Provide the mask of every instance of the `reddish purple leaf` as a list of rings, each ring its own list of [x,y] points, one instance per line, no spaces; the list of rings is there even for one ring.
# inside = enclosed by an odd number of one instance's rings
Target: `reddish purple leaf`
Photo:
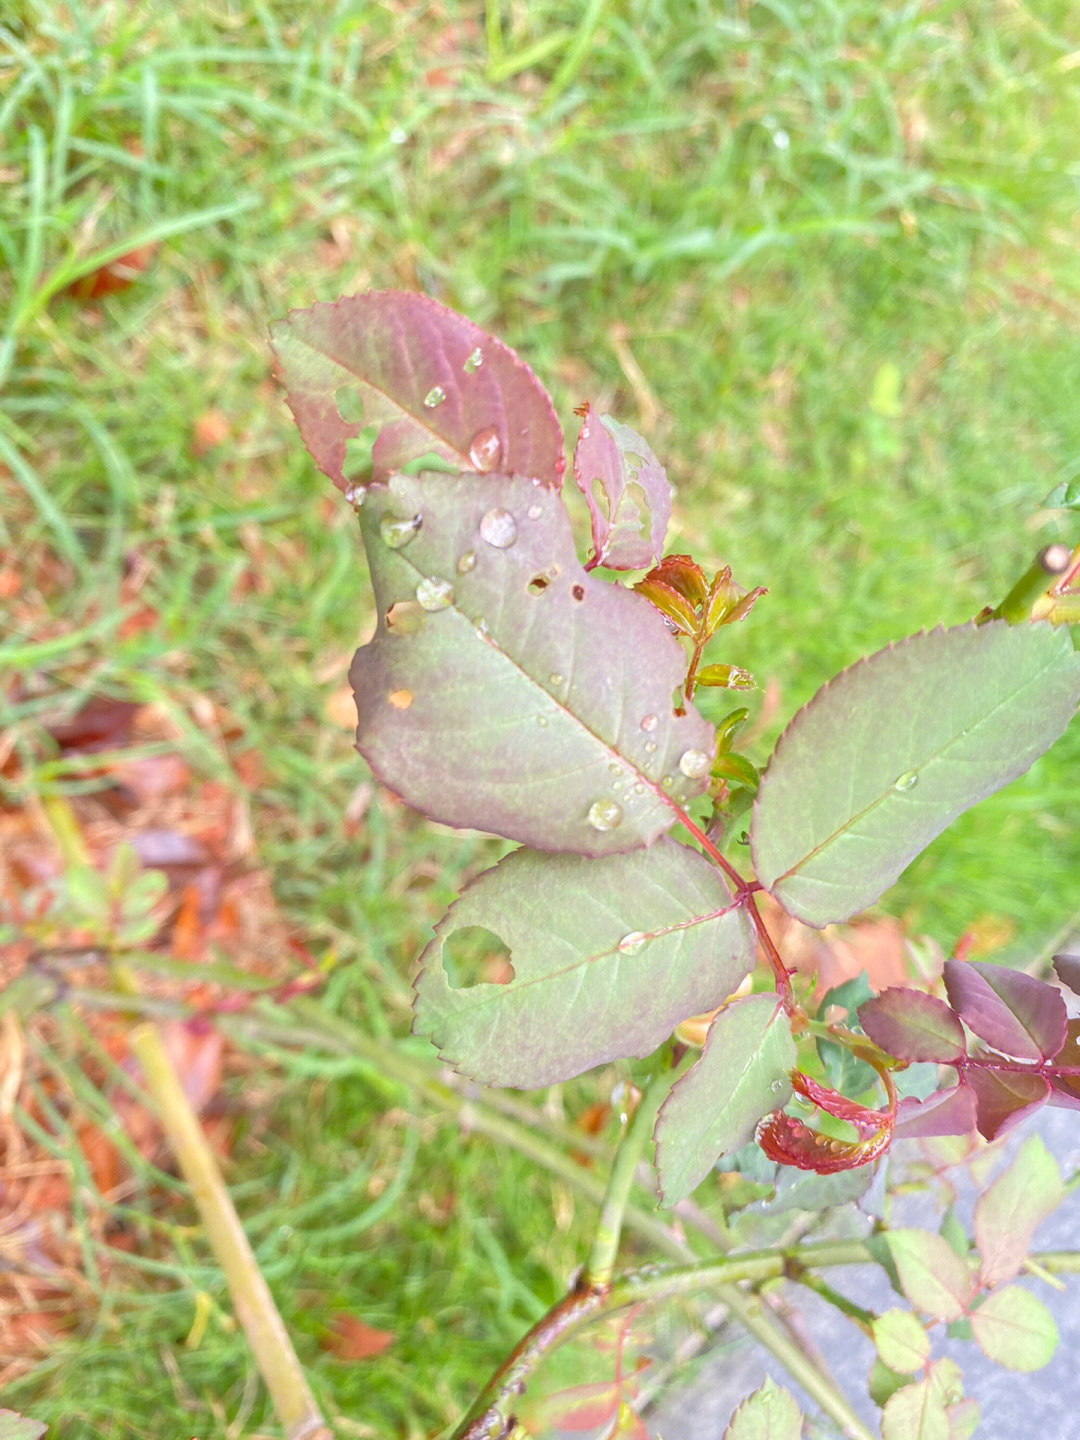
[[[318,467],[344,492],[358,481],[345,474],[347,443],[372,426],[371,472],[363,481],[378,481],[427,455],[457,470],[527,474],[555,491],[561,487],[564,465],[561,431],[548,394],[530,369],[509,348],[466,319],[423,295],[387,291],[366,293],[296,311],[270,328],[289,405],[305,442]]]
[[[896,1139],[928,1138],[933,1136],[970,1134],[976,1127],[975,1093],[966,1083],[961,1082],[949,1088],[940,1090],[922,1101],[908,1096],[900,1101],[894,1135]]]
[[[520,476],[394,475],[387,487],[372,487],[360,516],[380,620],[375,636],[356,656],[351,672],[358,710],[358,748],[379,778],[416,809],[443,823],[486,830],[543,850],[603,854],[649,844],[676,821],[680,806],[705,789],[713,743],[713,728],[691,708],[676,716],[672,697],[686,670],[683,653],[661,617],[643,597],[582,570],[563,500]]]
[[[1041,1074],[991,1070],[981,1066],[969,1066],[966,1071],[966,1081],[975,1093],[978,1131],[988,1140],[992,1140],[1012,1129],[1027,1115],[1038,1109],[1047,1099],[1050,1093],[1050,1082]]]
[[[671,509],[670,487],[664,469],[644,440],[631,429],[587,406],[574,454],[573,466],[576,483],[584,495],[590,512],[595,562],[610,568],[622,570],[646,569],[661,553]],[[603,506],[598,502],[597,489],[603,494]]]
[[[858,1011],[859,1020],[867,1035],[883,1050],[899,1059],[915,1062],[931,1062],[946,1063],[965,1054],[965,1043],[963,1030],[955,1014],[940,1000],[922,992],[900,987],[891,987],[861,1006]]]
[[[1080,995],[1080,954],[1058,954],[1053,957],[1053,967],[1060,981],[1075,994]]]
[[[779,1110],[761,1121],[754,1136],[766,1157],[774,1162],[824,1175],[850,1170],[875,1160],[888,1149],[892,1139],[892,1124],[888,1123],[875,1133],[857,1141],[842,1140],[827,1136],[808,1127],[800,1120]]]
[[[1055,1056],[1065,1041],[1067,1014],[1060,992],[1047,984],[1021,972],[986,963],[947,961],[944,966],[944,982],[950,1002],[971,1031],[999,1051],[1020,1059],[1037,1060]]]
[[[792,1076],[792,1087],[818,1108],[834,1117],[847,1121],[864,1136],[877,1133],[890,1118],[888,1113],[863,1105],[816,1081],[797,1070]]]
[[[1048,1076],[1052,1088],[1048,1103],[1057,1107],[1080,1109],[1080,1073],[1069,1075],[1056,1075],[1051,1072]],[[1076,1067],[1080,1072],[1080,1019],[1069,1019],[1065,1043],[1054,1059],[1054,1067]]]

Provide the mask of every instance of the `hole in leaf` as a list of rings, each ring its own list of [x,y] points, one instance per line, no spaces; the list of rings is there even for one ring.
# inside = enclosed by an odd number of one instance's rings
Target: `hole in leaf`
[[[346,442],[345,455],[342,467],[343,474],[347,480],[365,482],[371,479],[373,468],[373,447],[379,432],[379,427],[373,424],[363,428],[357,436],[349,438]]]
[[[528,583],[528,587],[529,591],[535,594],[541,593],[547,588],[549,581],[545,575],[541,574],[537,574],[532,577]]]
[[[403,636],[414,634],[421,628],[426,618],[426,611],[415,599],[393,603],[386,612],[385,621],[387,630],[394,635]]]
[[[579,584],[575,584],[572,588],[571,593],[574,600],[581,601],[585,598],[585,591],[583,586]]]
[[[353,387],[346,385],[341,385],[334,392],[334,401],[341,419],[346,424],[352,424],[361,423],[364,418],[364,406],[360,391]]]
[[[510,959],[510,948],[494,933],[481,926],[464,926],[454,931],[442,944],[442,964],[451,988],[459,991],[481,983],[505,985],[514,979],[514,969]]]

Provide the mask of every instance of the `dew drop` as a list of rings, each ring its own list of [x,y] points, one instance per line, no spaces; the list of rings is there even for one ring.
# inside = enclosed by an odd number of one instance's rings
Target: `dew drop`
[[[557,672],[552,672],[549,676],[549,683],[554,687],[561,687],[565,682],[565,677],[561,674]]]
[[[476,553],[470,550],[463,553],[459,558],[456,565],[457,573],[464,574],[469,572],[475,568],[477,561]]]
[[[648,937],[644,932],[632,931],[623,936],[619,941],[616,948],[619,953],[626,955],[636,954],[642,949]]]
[[[401,549],[408,545],[421,527],[422,519],[421,514],[416,514],[409,518],[401,519],[386,512],[380,520],[380,533],[384,543],[390,548],[396,550]]]
[[[640,795],[645,793],[645,787],[643,783],[634,784],[633,791],[634,795]]]
[[[915,771],[906,771],[895,782],[894,788],[899,791],[906,792],[911,791],[918,784],[918,773]]]
[[[496,429],[489,427],[476,432],[470,443],[468,457],[471,465],[479,472],[489,472],[495,469],[501,457],[501,443]]]
[[[446,398],[446,394],[444,390],[441,386],[436,385],[431,388],[425,396],[423,403],[425,407],[431,409],[435,408],[444,402]]]
[[[506,549],[513,545],[517,536],[517,523],[512,514],[505,509],[495,508],[485,513],[480,522],[480,533],[485,542],[497,548]]]
[[[622,808],[614,799],[600,799],[593,802],[587,813],[588,823],[595,829],[602,832],[613,831],[620,823],[623,815]]]
[[[673,789],[675,781],[673,775],[664,775],[661,780],[661,788],[666,791],[670,791]]]
[[[655,753],[658,748],[657,742],[652,740],[646,742],[645,747],[646,752],[650,753]]]
[[[679,768],[683,775],[690,779],[700,779],[709,772],[711,762],[707,753],[694,749],[687,749],[681,756],[678,763]]]
[[[464,363],[463,368],[466,373],[473,374],[483,365],[483,353],[478,345],[468,355]]]
[[[613,761],[609,763],[609,772],[616,776],[621,776],[623,773],[623,767],[618,761]]]
[[[349,485],[344,492],[344,497],[347,503],[357,512],[362,508],[366,493],[363,487]]]
[[[529,519],[535,520],[541,517],[543,513],[543,507],[535,504],[528,508],[527,514]]]
[[[453,589],[448,581],[433,577],[426,577],[420,581],[416,588],[416,599],[423,609],[430,612],[438,611],[449,607],[453,601]]]
[[[537,723],[540,728],[546,728],[549,722],[546,716],[541,715],[537,717]]]
[[[640,723],[640,728],[646,732],[651,732],[656,729],[658,722],[658,717],[651,713],[644,716]]]

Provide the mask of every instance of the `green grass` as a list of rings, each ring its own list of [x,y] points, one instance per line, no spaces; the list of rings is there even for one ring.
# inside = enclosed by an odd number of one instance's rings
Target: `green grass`
[[[271,377],[265,324],[291,307],[372,285],[425,290],[503,336],[549,385],[569,429],[573,404],[589,398],[645,431],[678,488],[674,544],[771,590],[724,656],[781,687],[758,757],[785,718],[837,669],[893,638],[993,603],[1057,524],[1039,502],[1080,454],[1076,25],[1072,5],[707,4],[644,0],[581,9],[573,4],[386,6],[355,0],[113,6],[21,0],[0,24],[0,559],[25,579],[0,640],[0,677],[23,771],[2,793],[8,808],[82,782],[36,742],[33,722],[47,702],[100,689],[165,706],[200,774],[227,775],[221,741],[192,719],[194,698],[207,695],[230,716],[232,748],[258,750],[266,778],[250,799],[257,852],[282,906],[316,953],[335,960],[325,1004],[387,1039],[405,1032],[408,967],[461,880],[494,852],[412,821],[376,791],[358,838],[343,834],[342,812],[364,769],[323,708],[371,614],[355,527],[307,460]],[[341,1434],[434,1434],[581,1259],[588,1206],[551,1239],[552,1181],[512,1151],[472,1138],[384,1087],[312,1055],[305,1066],[273,1056],[229,1179],[324,1404],[354,1421]],[[148,1250],[175,1257],[86,1302],[79,1348],[13,1385],[4,1400],[53,1421],[63,1439],[151,1434],[164,1414],[200,1437],[272,1431],[218,1277],[197,1237],[170,1221],[172,1250],[144,1219]],[[1023,780],[967,817],[910,870],[889,902],[948,948],[966,923],[989,914],[1016,924],[1011,959],[1027,960],[1078,906],[1080,733],[1069,736]],[[399,1336],[382,1358],[349,1368],[319,1354],[324,1315],[346,1307]],[[92,308],[62,292],[104,259],[156,241],[153,267],[134,287]],[[192,448],[193,425],[211,409],[225,416],[230,436],[204,455]],[[216,1307],[198,1348],[183,1349],[201,1289]],[[154,628],[126,636],[122,619],[137,604],[158,612]]]

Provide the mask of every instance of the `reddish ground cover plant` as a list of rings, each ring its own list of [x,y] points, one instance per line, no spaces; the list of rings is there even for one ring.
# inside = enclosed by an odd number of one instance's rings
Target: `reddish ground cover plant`
[[[699,688],[744,690],[752,677],[705,651],[727,625],[744,621],[765,592],[663,549],[671,496],[663,468],[641,436],[585,405],[569,471],[588,504],[592,550],[582,563],[564,499],[563,437],[549,395],[518,356],[472,323],[420,295],[366,293],[291,314],[272,334],[290,405],[312,456],[357,511],[377,603],[378,627],[352,664],[360,751],[379,780],[432,820],[499,834],[521,846],[469,885],[438,925],[415,975],[415,1026],[454,1068],[487,1085],[543,1087],[612,1060],[651,1057],[651,1079],[627,1137],[653,1135],[661,1203],[673,1206],[752,1138],[772,1161],[824,1175],[872,1166],[899,1136],[998,1135],[1043,1104],[1080,1105],[1080,1028],[1051,984],[989,965],[954,960],[945,967],[945,997],[893,986],[841,1022],[819,1009],[792,973],[761,914],[759,895],[813,928],[863,913],[960,813],[1025,771],[1069,725],[1080,698],[1080,664],[1066,623],[1076,618],[1080,548],[1049,547],[1001,604],[965,624],[906,637],[835,676],[789,723],[761,774],[737,746],[747,709],[736,704],[714,725],[694,705]],[[1002,1353],[1005,1317],[1046,1341],[1044,1317],[995,1286],[1016,1272],[987,1191],[977,1267],[950,1249],[930,1294],[913,1241],[890,1237],[898,1287],[929,1323],[967,1318],[987,1354]],[[615,1163],[609,1225],[576,1288],[516,1351],[462,1422],[459,1436],[508,1436],[521,1421],[513,1398],[539,1356],[582,1317],[619,1299],[612,1271],[626,1164]],[[965,1434],[970,1414],[948,1361],[932,1361],[923,1322],[904,1311],[906,1330],[880,1319],[879,1354],[898,1384],[885,1434],[901,1435],[910,1406],[942,1416],[943,1434]],[[495,935],[509,955],[499,982],[469,964],[468,937]],[[672,1036],[702,1012],[715,1012],[698,1055]],[[926,1063],[951,1068],[956,1081],[926,1093]],[[1061,957],[1059,980],[1080,990],[1080,961]],[[766,1434],[745,1406],[731,1434]],[[747,840],[754,873],[730,857]],[[906,1094],[912,1065],[922,1088]]]

